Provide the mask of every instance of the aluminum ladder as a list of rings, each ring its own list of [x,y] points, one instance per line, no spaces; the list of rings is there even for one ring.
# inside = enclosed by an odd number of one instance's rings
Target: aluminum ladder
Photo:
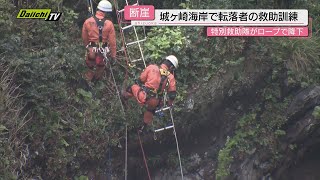
[[[122,9],[116,9],[118,21],[119,20],[119,26],[121,33],[122,38],[124,42],[123,41],[122,51],[125,51],[129,60],[129,66],[131,67],[135,67],[138,62],[142,61],[144,66],[144,68],[146,68],[146,64],[142,49],[142,47],[141,43],[143,43],[147,38],[145,31],[145,27],[143,27],[144,37],[139,37],[137,32],[137,28],[128,21],[124,21],[124,8]],[[129,33],[130,31],[134,33],[134,40],[129,42],[128,37],[127,39],[124,35],[125,33]],[[139,4],[139,0],[136,0],[134,4],[130,5],[128,1],[129,0],[125,0],[126,5],[129,6],[138,6]],[[136,47],[137,44],[138,48],[138,49],[140,53],[139,55],[136,55],[136,49],[133,48]]]

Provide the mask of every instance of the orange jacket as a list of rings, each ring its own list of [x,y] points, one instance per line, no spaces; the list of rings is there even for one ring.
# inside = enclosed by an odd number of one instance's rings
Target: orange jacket
[[[93,42],[98,43],[99,41],[99,30],[96,23],[95,19],[93,17],[89,17],[84,23],[82,30],[82,38],[85,45],[88,45],[89,42]],[[115,58],[116,56],[116,36],[114,26],[111,20],[106,20],[104,24],[104,27],[102,33],[102,41],[103,43],[107,42],[111,52],[111,57]],[[99,20],[104,18],[104,13],[100,11],[96,11],[96,16]]]
[[[145,70],[141,73],[140,78],[141,82],[145,84],[146,87],[153,89],[158,89],[161,80],[161,76],[159,67],[156,65],[148,65]],[[168,92],[175,92],[176,90],[176,81],[173,75],[170,72],[170,75],[168,77],[169,83]],[[163,69],[168,70],[167,66],[163,64],[162,63],[160,67]],[[164,89],[166,83],[163,83],[162,89]]]

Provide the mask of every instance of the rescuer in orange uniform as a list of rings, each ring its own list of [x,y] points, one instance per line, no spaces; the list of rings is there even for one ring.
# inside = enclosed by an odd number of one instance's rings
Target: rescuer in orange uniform
[[[86,65],[88,66],[89,70],[85,73],[85,77],[87,81],[98,80],[102,78],[105,67],[105,64],[102,52],[105,51],[110,54],[111,58],[111,62],[114,63],[116,56],[116,36],[115,32],[114,25],[111,21],[106,19],[108,14],[112,12],[112,6],[110,2],[106,0],[103,0],[99,2],[95,16],[88,18],[84,23],[82,30],[82,38],[85,45],[87,49],[86,56]],[[96,68],[96,72],[94,72],[94,68]]]
[[[176,96],[176,81],[174,75],[172,74],[174,70],[178,68],[178,60],[175,56],[171,55],[164,60],[160,67],[154,64],[147,66],[145,70],[141,74],[138,80],[137,79],[135,84],[127,88],[126,92],[123,92],[123,98],[126,100],[131,97],[135,97],[137,101],[140,105],[145,105],[147,110],[144,113],[144,123],[140,130],[141,132],[148,125],[152,122],[155,111],[158,105],[162,103],[161,100],[162,100],[161,96],[164,90],[167,90],[167,94],[169,99],[168,102],[168,106],[172,106],[174,100]]]

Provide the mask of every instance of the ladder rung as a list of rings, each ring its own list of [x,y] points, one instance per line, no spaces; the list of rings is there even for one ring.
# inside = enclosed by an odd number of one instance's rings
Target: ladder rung
[[[166,108],[162,108],[154,112],[157,113],[161,111],[164,111],[170,109],[172,107],[164,107]]]
[[[170,129],[174,127],[172,124],[171,126],[169,126],[155,130],[153,131],[155,132],[164,131],[162,130]]]
[[[146,38],[144,38],[144,39],[132,42],[126,44],[126,46],[129,46],[137,43],[142,42],[146,40]]]
[[[123,30],[133,27],[133,25],[129,25],[127,26],[120,28]]]
[[[119,52],[123,52],[124,50],[125,49],[121,49],[116,52],[118,53]]]
[[[143,59],[141,58],[133,60],[130,62],[135,62],[140,61]]]

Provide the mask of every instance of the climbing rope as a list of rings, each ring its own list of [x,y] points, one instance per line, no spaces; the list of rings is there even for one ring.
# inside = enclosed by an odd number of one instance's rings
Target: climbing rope
[[[129,60],[128,55],[125,48],[125,42],[124,33],[122,32],[121,25],[121,18],[119,14],[120,13],[117,13],[117,17],[118,25],[121,37],[123,50],[121,51],[124,51],[125,56],[127,65],[129,66]],[[113,0],[115,7],[116,11],[118,11],[117,0]]]
[[[87,0],[88,8],[88,14],[89,12],[88,16],[93,16],[94,15],[93,11],[92,0]]]
[[[126,50],[125,38],[121,25],[121,19],[120,14],[118,11],[118,6],[117,0],[113,0],[115,8],[115,9],[117,12],[117,18],[120,34],[122,42],[122,47],[121,49],[124,53],[127,65],[127,66],[131,67],[131,63],[130,65],[129,60],[128,54]],[[125,180],[127,180],[127,165],[128,157],[127,159],[128,153],[128,134],[127,121],[125,124],[125,139],[126,143],[125,152]],[[142,58],[144,62],[144,66],[146,67],[146,66],[143,55],[142,50],[140,46],[140,44],[138,41],[139,48]],[[128,76],[128,70],[126,67],[126,72],[124,84],[128,83],[127,82]],[[134,28],[137,39],[138,38],[137,33],[135,28]],[[126,4],[128,5],[128,1],[126,0]],[[121,103],[121,99],[119,99],[120,101]]]
[[[125,116],[125,112],[124,107],[122,103],[119,91],[117,85],[113,72],[112,67],[110,62],[109,66],[110,70],[114,85],[115,85],[116,91],[121,108],[124,118]],[[125,151],[125,179],[127,179],[127,152],[128,148],[127,143],[128,145],[127,140],[127,123],[126,123],[125,127],[126,139],[125,137],[126,142]],[[104,58],[106,61],[107,63],[109,60],[106,54],[106,51],[105,51],[101,54],[103,54]]]
[[[141,149],[142,152],[145,165],[149,180],[151,180],[151,178],[147,163],[144,151],[142,143],[140,136],[140,134],[138,130],[138,136]]]
[[[112,171],[111,158],[111,149],[109,146],[109,151],[108,156],[109,162],[108,166],[109,164],[109,174],[108,172],[109,176],[109,180],[113,179],[112,178]]]
[[[113,0],[115,8],[115,9],[117,12],[117,17],[118,25],[122,41],[122,48],[124,53],[127,66],[129,66],[129,60],[128,55],[125,48],[125,42],[124,33],[122,32],[121,25],[121,20],[120,16],[118,12],[118,4],[116,0]],[[125,180],[127,180],[127,174],[128,154],[128,126],[126,121],[125,123],[125,156]],[[124,84],[126,84],[128,77],[128,69],[126,68],[125,67],[126,71]]]
[[[115,8],[117,12],[117,19],[121,37],[122,41],[122,46],[121,51],[123,51],[125,56],[127,66],[131,67],[131,65],[129,63],[129,58],[126,49],[125,39],[124,34],[121,27],[121,18],[118,12],[117,1],[115,0],[113,0]],[[128,126],[126,121],[125,123],[125,167],[124,172],[125,170],[125,180],[127,180],[127,174],[128,154]],[[122,103],[120,95],[113,72],[111,65],[110,63],[109,68],[110,66],[110,71],[112,76],[113,82],[115,86],[117,95],[120,103],[122,112],[125,118],[125,112],[124,107]],[[92,0],[87,0],[89,16],[93,16],[94,14],[92,2]],[[128,72],[129,72],[127,68],[125,68],[125,76],[124,85],[126,84],[128,77]],[[142,58],[145,63],[142,51],[140,45],[139,41],[138,43]],[[101,54],[105,55],[104,56],[104,58],[107,62],[109,60],[106,55],[106,52],[105,52]],[[138,38],[137,33],[135,28],[134,28],[137,39]],[[126,0],[126,4],[128,5],[128,1]],[[145,68],[146,66],[144,62]]]
[[[125,129],[126,135],[126,139],[125,137],[126,142],[125,151],[125,180],[127,180],[127,164],[128,160],[127,156],[128,152],[127,154],[128,150],[128,145],[127,138],[128,140],[127,136],[128,138],[127,129],[127,122],[126,124]]]
[[[117,12],[117,19],[121,38],[122,42],[122,46],[121,51],[123,51],[125,56],[126,62],[128,67],[133,67],[129,61],[129,56],[127,52],[126,46],[124,33],[122,28],[121,25],[121,14],[119,13],[117,5],[118,5],[116,0],[113,0],[115,8]],[[127,121],[125,124],[125,139],[126,143],[125,152],[125,170],[124,168],[125,174],[125,180],[127,180],[127,173],[128,169],[127,168],[128,160],[127,155],[128,157],[128,134]],[[141,57],[141,60],[143,60],[144,66],[146,69],[146,65],[144,57],[137,32],[136,28],[134,27],[133,26],[135,36],[137,40],[136,42],[137,42],[139,49]],[[118,88],[118,87],[115,80],[111,65],[110,66],[110,70],[113,80],[114,83],[116,87],[116,90],[122,110],[124,116],[125,114],[124,108],[123,106]],[[138,131],[138,135],[141,148],[146,169],[148,174],[149,180],[151,180],[150,174],[144,152],[139,132]],[[125,68],[126,72],[124,84],[126,84],[127,78],[128,80],[128,72],[129,72],[127,68]],[[108,59],[104,53],[105,59],[108,60]],[[126,4],[128,5],[128,1],[126,0]],[[143,29],[144,31],[144,35],[145,33],[145,29]],[[180,159],[180,153],[179,155],[179,161]],[[180,162],[180,167],[181,165],[181,160]],[[91,5],[92,7],[92,3],[91,1]],[[145,38],[146,40],[146,36],[145,34]],[[87,0],[90,1],[92,0]],[[138,0],[137,3],[138,5]]]
[[[120,103],[123,115],[125,116],[125,112],[124,107],[122,103],[119,91],[114,77],[113,71],[111,65],[111,64],[109,65],[111,74],[115,85],[116,90],[118,97],[118,99]],[[125,148],[125,180],[127,179],[127,155],[128,147],[127,143],[128,145],[127,140],[128,139],[127,136],[128,138],[127,133],[127,124],[126,122],[125,129],[125,134],[126,132],[125,138],[126,136],[125,141],[126,141],[125,145],[126,143]]]
[[[180,167],[181,174],[182,180],[184,179],[182,165],[181,161],[180,152],[179,148],[178,141],[175,128],[173,117],[172,112],[172,108],[170,108],[169,111],[170,111],[170,115],[173,126],[173,132],[175,137],[177,149],[178,156]]]

